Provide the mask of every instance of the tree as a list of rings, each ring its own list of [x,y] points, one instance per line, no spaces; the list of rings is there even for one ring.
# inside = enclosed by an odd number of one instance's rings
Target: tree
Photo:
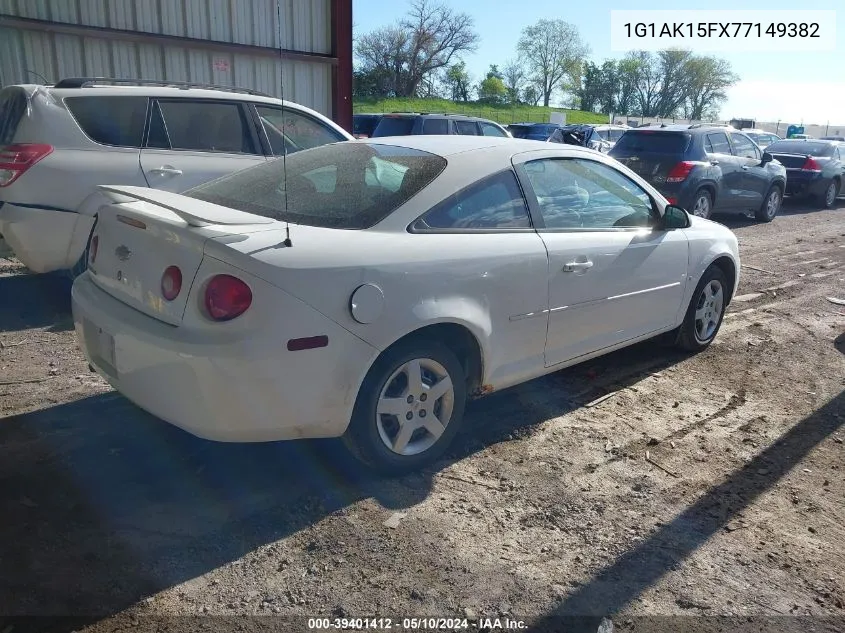
[[[589,48],[581,39],[576,27],[560,19],[550,20],[542,19],[533,25],[524,28],[518,43],[518,50],[526,61],[528,69],[541,92],[544,106],[548,106],[552,95],[556,89],[569,87],[564,82],[569,79],[569,86],[577,84],[580,74],[580,64],[589,52]]]
[[[469,101],[470,95],[472,78],[466,69],[466,62],[460,61],[446,68],[444,72],[443,82],[451,95],[451,100],[464,102]]]
[[[448,6],[427,0],[414,0],[406,18],[395,25],[377,29],[360,37],[356,44],[355,49],[362,71],[388,77],[385,95],[415,96],[424,79],[449,66],[453,59],[461,53],[475,51],[479,35],[474,31],[472,18],[464,13],[458,13]]]
[[[739,77],[732,72],[730,65],[726,60],[708,56],[702,56],[691,59],[687,66],[687,73],[689,74],[686,113],[687,118],[694,120],[700,120],[708,116],[715,118],[718,114],[719,107],[727,98],[726,90],[738,81]]]
[[[580,109],[591,112],[595,110],[596,106],[600,103],[602,96],[602,80],[601,69],[592,62],[588,61],[583,68],[583,72],[581,86],[577,93]]]
[[[510,103],[515,104],[520,103],[520,97],[526,81],[526,73],[525,68],[521,62],[517,59],[513,59],[508,61],[503,68],[502,73],[502,77],[506,88],[508,92],[508,99]]]
[[[505,103],[507,99],[508,91],[503,81],[496,65],[491,65],[489,70],[485,79],[480,82],[478,89],[478,95],[479,101],[494,104],[500,104]]]
[[[639,68],[639,62],[634,56],[629,55],[624,58],[615,64],[615,80],[614,82],[617,87],[615,110],[620,114],[626,115],[633,114],[635,109],[635,101]]]

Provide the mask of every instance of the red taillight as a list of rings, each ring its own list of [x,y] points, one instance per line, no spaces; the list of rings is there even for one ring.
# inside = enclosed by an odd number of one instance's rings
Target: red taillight
[[[806,171],[821,172],[822,170],[820,165],[812,156],[807,156],[806,160],[803,166],[802,165],[802,170]]]
[[[252,300],[252,292],[248,285],[241,280],[230,275],[223,274],[213,277],[206,287],[205,296],[205,306],[209,316],[216,321],[228,321],[241,315],[250,307]]]
[[[677,203],[677,198],[673,197],[666,197],[667,201],[669,204],[676,205]]]
[[[683,182],[689,175],[692,170],[695,166],[694,162],[687,161],[683,161],[678,163],[671,169],[666,178],[666,182],[671,183]]]
[[[44,144],[13,144],[0,147],[0,187],[6,187],[16,180],[31,167],[53,151],[53,146]]]
[[[89,259],[90,265],[94,263],[96,259],[98,251],[99,238],[96,234],[92,239],[90,244],[89,251]]]
[[[161,291],[163,296],[166,300],[171,301],[179,295],[182,285],[182,274],[180,269],[176,266],[169,266],[163,273],[161,281]]]

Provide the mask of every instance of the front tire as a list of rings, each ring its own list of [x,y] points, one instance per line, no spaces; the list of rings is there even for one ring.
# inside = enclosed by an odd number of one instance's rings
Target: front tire
[[[711,265],[702,276],[694,292],[683,323],[678,333],[677,346],[684,350],[697,353],[707,348],[715,338],[721,326],[727,305],[728,295],[728,282],[722,270],[715,265]]]
[[[449,445],[461,426],[467,397],[465,373],[460,361],[451,350],[439,342],[430,340],[411,340],[389,349],[374,363],[360,388],[349,427],[343,437],[344,442],[355,457],[372,469],[385,474],[400,474],[420,469],[439,458]]]
[[[712,214],[712,196],[708,189],[702,188],[695,193],[692,211],[693,215],[706,219],[710,218]]]
[[[781,206],[783,198],[781,188],[774,184],[769,190],[761,206],[755,213],[755,218],[761,222],[771,222],[777,214]]]

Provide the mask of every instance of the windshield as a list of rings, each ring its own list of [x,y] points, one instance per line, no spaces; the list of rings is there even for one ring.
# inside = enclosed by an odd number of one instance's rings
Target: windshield
[[[826,142],[821,143],[819,142],[795,141],[784,140],[782,141],[777,141],[767,146],[766,150],[770,153],[795,154],[801,155],[820,156],[818,157],[831,156],[833,153],[834,145]]]
[[[685,152],[691,139],[691,135],[687,133],[646,131],[635,131],[627,130],[615,144],[614,153],[619,152],[668,154],[676,154]]]
[[[440,156],[418,150],[395,146],[349,142],[327,145],[300,152],[231,174],[189,190],[184,195],[234,209],[275,219],[305,225],[345,229],[365,229],[380,221],[435,179],[446,166],[446,160]]]

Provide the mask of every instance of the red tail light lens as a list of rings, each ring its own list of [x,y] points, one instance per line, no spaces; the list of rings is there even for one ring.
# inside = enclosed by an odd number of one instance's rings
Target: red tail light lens
[[[673,197],[666,197],[667,201],[669,204],[676,205],[677,203],[677,198]]]
[[[802,165],[802,170],[806,171],[821,172],[822,170],[820,164],[812,157],[808,156],[803,166]]]
[[[53,151],[53,147],[45,144],[13,144],[0,147],[0,188],[10,185],[31,167]]]
[[[682,161],[675,165],[667,175],[666,182],[671,183],[683,182],[689,175],[692,170],[695,166],[695,163],[688,161]]]
[[[176,266],[170,266],[164,271],[161,282],[161,291],[164,298],[169,301],[174,300],[180,293],[182,285],[182,274],[180,269]]]
[[[248,285],[241,280],[230,275],[223,274],[213,277],[206,287],[205,296],[205,305],[208,315],[216,321],[228,321],[241,315],[250,307],[252,300],[252,292]]]
[[[89,263],[92,264],[95,262],[98,253],[99,237],[98,235],[94,235],[92,239],[90,244],[89,251]]]

